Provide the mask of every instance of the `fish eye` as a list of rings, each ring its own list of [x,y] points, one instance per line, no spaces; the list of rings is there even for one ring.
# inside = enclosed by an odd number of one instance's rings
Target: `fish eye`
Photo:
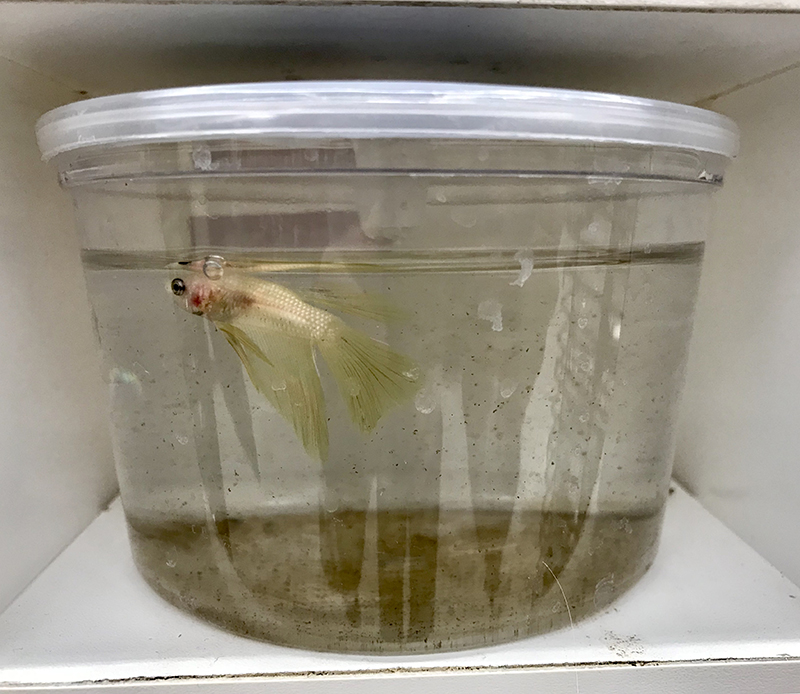
[[[186,286],[184,281],[180,278],[176,278],[171,281],[170,287],[173,293],[178,296],[184,294],[186,290]]]

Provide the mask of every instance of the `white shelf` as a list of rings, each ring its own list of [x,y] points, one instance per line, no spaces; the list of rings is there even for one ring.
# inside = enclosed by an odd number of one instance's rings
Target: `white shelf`
[[[0,617],[0,690],[39,690],[56,685],[90,691],[96,687],[131,692],[145,686],[213,688],[215,693],[235,687],[238,694],[254,686],[261,691],[337,691],[346,686],[348,694],[370,691],[379,677],[384,694],[413,686],[423,692],[482,692],[486,691],[565,692],[724,692],[734,683],[737,694],[800,693],[800,590],[679,488],[670,498],[658,559],[642,581],[605,613],[563,630],[507,645],[441,655],[394,657],[321,654],[278,647],[230,635],[177,610],[157,597],[137,574],[129,552],[120,502],[101,515]]]

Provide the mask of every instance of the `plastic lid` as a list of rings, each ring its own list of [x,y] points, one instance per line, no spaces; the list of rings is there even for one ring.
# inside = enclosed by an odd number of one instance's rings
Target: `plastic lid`
[[[68,151],[89,147],[256,138],[412,138],[508,140],[597,144],[612,143],[676,148],[715,153],[730,158],[738,151],[738,129],[730,119],[712,112],[680,104],[617,95],[557,89],[426,82],[337,81],[236,84],[150,91],[96,98],[57,108],[44,115],[37,124],[38,141],[45,160]]]

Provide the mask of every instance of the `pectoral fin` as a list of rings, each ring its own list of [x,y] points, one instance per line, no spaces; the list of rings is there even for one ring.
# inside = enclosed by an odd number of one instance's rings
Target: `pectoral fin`
[[[309,455],[325,461],[328,453],[328,434],[323,395],[310,341],[286,336],[252,326],[221,323],[216,326],[221,330],[241,360],[254,386],[293,427],[299,439]]]

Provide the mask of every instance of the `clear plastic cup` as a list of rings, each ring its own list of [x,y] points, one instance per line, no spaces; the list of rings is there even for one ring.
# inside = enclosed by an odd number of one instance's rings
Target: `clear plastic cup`
[[[170,602],[240,634],[309,649],[387,653],[469,648],[541,633],[602,609],[639,579],[655,557],[672,464],[674,426],[701,264],[710,200],[737,145],[736,126],[719,115],[676,104],[572,91],[430,83],[332,82],[239,85],[171,90],[99,98],[56,109],[42,118],[37,130],[44,157],[54,160],[77,209],[88,288],[107,379],[118,476],[136,564],[150,585]]]

